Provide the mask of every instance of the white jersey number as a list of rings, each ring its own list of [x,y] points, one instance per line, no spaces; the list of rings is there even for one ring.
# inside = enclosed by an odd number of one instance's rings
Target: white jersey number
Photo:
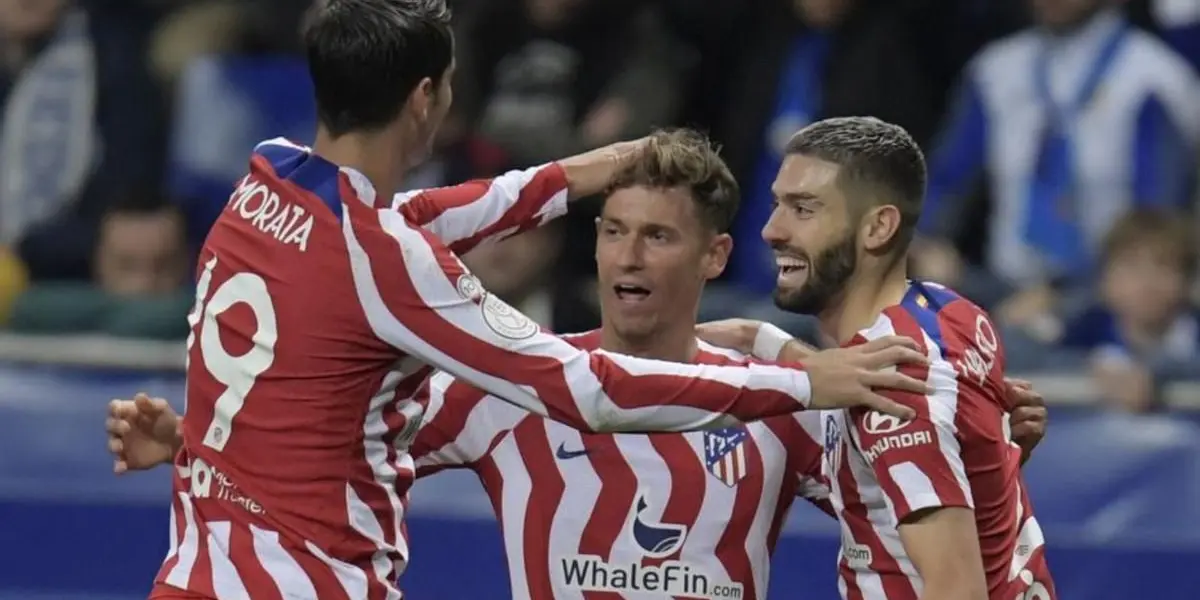
[[[206,369],[225,389],[214,403],[213,418],[206,431],[202,444],[218,451],[223,450],[233,433],[233,421],[243,407],[246,398],[259,376],[272,365],[278,332],[276,314],[263,277],[256,274],[243,272],[235,274],[219,286],[209,298],[213,270],[218,259],[214,257],[205,263],[197,285],[196,302],[188,318],[191,331],[186,342],[190,352],[198,332],[200,339],[200,355]],[[217,317],[239,303],[246,304],[253,313],[256,324],[251,349],[240,356],[231,355],[222,345]]]

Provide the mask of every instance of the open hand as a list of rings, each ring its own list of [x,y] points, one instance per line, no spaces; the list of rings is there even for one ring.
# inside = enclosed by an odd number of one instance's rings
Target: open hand
[[[131,400],[115,399],[109,403],[109,415],[106,421],[109,451],[114,455],[114,473],[121,474],[129,470],[144,470],[172,460],[178,446],[180,419],[166,401],[160,398],[152,398],[140,392]]]
[[[913,340],[898,336],[891,336],[870,341],[859,346],[822,351],[807,358],[803,363],[808,374],[812,391],[810,409],[837,409],[861,406],[906,420],[915,417],[914,409],[883,396],[886,390],[910,392],[925,395],[931,391],[927,384],[897,371],[894,367],[901,364],[928,364],[927,356],[917,350],[917,345]]]

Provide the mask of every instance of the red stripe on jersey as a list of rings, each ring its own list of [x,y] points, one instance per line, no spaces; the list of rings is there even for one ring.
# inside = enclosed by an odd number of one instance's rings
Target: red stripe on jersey
[[[668,467],[670,475],[670,492],[661,519],[667,523],[695,523],[701,511],[703,500],[703,494],[696,491],[704,489],[708,475],[696,453],[685,437],[680,435],[650,435],[646,437],[654,449]],[[671,557],[657,559],[647,557],[642,560],[642,565],[653,565],[660,564]]]
[[[260,560],[254,547],[253,535],[249,529],[233,525],[231,529],[229,543],[229,559],[234,566],[246,590],[253,590],[254,600],[284,600],[278,585],[265,568]]]
[[[504,486],[503,477],[494,458],[490,453],[474,464],[474,470],[486,490],[494,512],[503,531],[504,527],[503,512],[503,492]]]
[[[638,488],[638,480],[635,472],[625,459],[613,436],[607,435],[584,435],[583,442],[588,451],[587,457],[601,484],[592,512],[584,528],[579,545],[579,554],[597,556],[607,561],[618,536],[622,534],[631,509],[634,505]],[[582,596],[587,600],[621,600],[621,595],[614,592],[585,591]]]
[[[518,451],[528,468],[531,491],[526,509],[523,536],[525,551],[525,564],[531,600],[553,600],[554,596],[549,566],[549,541],[553,515],[557,514],[562,497],[565,483],[557,467],[545,429],[535,420],[526,420],[512,431]]]
[[[853,473],[850,456],[843,456],[837,476],[838,490],[842,494],[843,510],[843,526],[850,530],[854,543],[867,546],[871,555],[870,569],[877,573],[900,573],[899,563],[891,554],[883,543],[870,520],[867,507],[863,504],[860,494],[858,482]],[[917,594],[905,577],[881,577],[884,592],[886,600],[917,600]],[[844,552],[839,564],[839,572],[847,587],[846,600],[880,600],[876,598],[867,598],[858,584],[855,570],[850,567]],[[838,453],[849,453],[847,448],[838,448]],[[849,430],[842,435],[851,435]],[[842,544],[846,544],[847,540],[843,539]]]
[[[799,477],[804,473],[814,477],[820,476],[820,463],[823,449],[815,443],[794,418],[779,418],[763,421],[768,428],[784,446],[787,453],[788,468],[781,483],[781,489],[767,538],[767,547],[769,552],[773,552],[775,548],[788,512],[800,487]]]
[[[187,589],[209,597],[216,598],[213,576],[212,562],[210,558],[209,539],[210,533],[206,523],[198,523],[198,530],[199,534],[196,551],[196,560],[190,572]],[[197,510],[193,513],[196,519],[200,518],[201,511]]]
[[[750,561],[746,546],[746,541],[755,518],[758,505],[763,493],[763,476],[760,468],[751,473],[745,474],[737,484],[737,490],[730,519],[718,542],[715,553],[728,574],[753,573],[753,566]],[[741,442],[747,465],[762,465],[762,454],[752,435],[747,437]],[[747,598],[757,598],[754,577],[748,577],[744,584]]]

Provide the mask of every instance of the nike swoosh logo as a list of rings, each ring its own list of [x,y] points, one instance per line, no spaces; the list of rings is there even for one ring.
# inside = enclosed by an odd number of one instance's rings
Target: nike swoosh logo
[[[565,443],[560,443],[556,452],[556,457],[561,460],[567,460],[587,455],[588,451],[586,448],[578,450],[567,450],[565,447]]]

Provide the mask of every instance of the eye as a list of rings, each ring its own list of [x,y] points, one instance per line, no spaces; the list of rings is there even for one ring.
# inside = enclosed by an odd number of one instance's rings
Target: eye
[[[809,206],[801,204],[794,204],[793,209],[797,215],[804,217],[813,215],[815,211]]]

